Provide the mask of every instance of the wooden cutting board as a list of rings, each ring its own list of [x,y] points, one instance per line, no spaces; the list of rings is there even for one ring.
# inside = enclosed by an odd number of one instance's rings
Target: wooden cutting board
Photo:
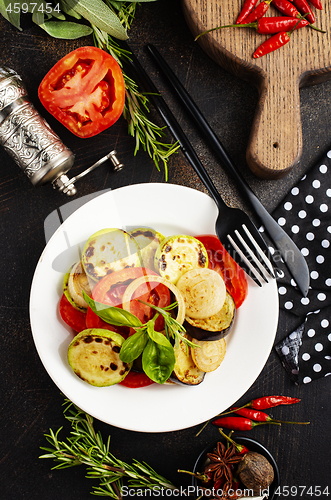
[[[322,34],[309,28],[305,28],[295,31],[287,45],[259,59],[253,59],[252,55],[255,50],[268,36],[258,34],[254,28],[230,28],[214,31],[201,37],[197,41],[208,55],[227,70],[255,84],[259,91],[259,99],[247,149],[247,162],[253,173],[262,178],[275,179],[285,176],[300,160],[302,152],[302,134],[299,87],[318,83],[331,78],[331,15],[331,0],[322,0],[324,10],[312,9],[316,17],[315,25],[327,32]],[[189,27],[194,37],[205,30],[222,25],[234,24],[243,4],[243,0],[182,0],[183,11]],[[278,11],[271,5],[267,15],[280,15]]]

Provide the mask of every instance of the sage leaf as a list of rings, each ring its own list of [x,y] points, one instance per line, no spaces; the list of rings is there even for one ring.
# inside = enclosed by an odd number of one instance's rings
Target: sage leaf
[[[116,307],[108,306],[99,302],[95,301],[91,298],[83,291],[83,296],[88,305],[92,310],[96,314],[104,321],[115,326],[124,326],[134,328],[140,328],[142,325],[141,321],[133,314],[120,308]]]
[[[146,334],[144,330],[139,330],[134,334],[126,339],[122,345],[120,353],[120,358],[123,362],[130,363],[132,362],[140,356],[144,349],[148,340],[148,336]]]
[[[71,8],[80,14],[93,25],[106,32],[110,35],[121,40],[126,40],[128,37],[126,30],[115,13],[101,0],[77,0],[66,0],[66,4]]]
[[[143,352],[142,357],[142,363],[143,369],[147,376],[156,383],[163,384],[170,376],[173,370],[175,363],[175,356],[173,348],[169,348],[156,343],[151,339],[149,339]]]
[[[0,14],[15,27],[21,31],[23,30],[20,26],[20,10],[18,11],[14,11],[13,2],[10,0],[0,0]]]
[[[47,32],[51,36],[55,38],[62,39],[76,39],[90,35],[94,30],[90,27],[85,25],[72,22],[68,21],[48,21],[38,25]]]
[[[60,0],[59,3],[61,11],[62,11],[66,14],[77,19],[78,20],[82,19],[82,16],[72,8],[69,7],[66,1],[67,0]]]

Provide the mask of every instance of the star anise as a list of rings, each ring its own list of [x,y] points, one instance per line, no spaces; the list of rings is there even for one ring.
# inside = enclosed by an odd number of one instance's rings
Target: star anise
[[[207,456],[211,462],[205,467],[205,473],[209,472],[213,473],[213,481],[215,482],[219,479],[224,475],[226,481],[231,485],[233,476],[232,475],[231,466],[241,461],[242,460],[242,456],[236,454],[236,450],[234,445],[232,443],[228,448],[222,443],[218,441],[215,451],[212,453],[208,453]]]

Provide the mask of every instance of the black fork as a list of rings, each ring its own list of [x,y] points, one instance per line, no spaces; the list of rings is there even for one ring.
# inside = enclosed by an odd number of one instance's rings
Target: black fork
[[[131,52],[128,64],[132,67],[145,90],[156,108],[159,112],[174,137],[180,145],[183,153],[207,189],[217,205],[219,213],[215,226],[215,232],[223,245],[234,259],[259,286],[275,277],[272,265],[267,255],[269,251],[267,246],[259,232],[246,213],[239,209],[228,207],[222,199],[205,168],[201,162],[187,137],[164,100],[136,57],[124,41],[120,43]]]

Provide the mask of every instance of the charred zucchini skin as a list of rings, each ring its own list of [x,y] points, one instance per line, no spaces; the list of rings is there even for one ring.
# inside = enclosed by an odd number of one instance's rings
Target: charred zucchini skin
[[[221,311],[212,317],[201,320],[198,320],[186,317],[184,324],[185,329],[190,336],[200,341],[213,341],[219,340],[227,336],[231,331],[233,327],[236,313],[236,307],[233,299],[229,292],[226,292],[226,299]],[[215,330],[215,324],[217,327]]]
[[[121,270],[127,267],[142,267],[140,249],[136,241],[130,234],[123,230],[115,228],[106,228],[95,233],[89,237],[84,247],[82,254],[82,262],[85,272],[92,282],[96,282],[108,274]]]
[[[68,361],[75,374],[80,378],[91,385],[98,387],[104,387],[113,385],[122,381],[130,371],[132,364],[126,363],[120,360],[119,353],[124,340],[122,336],[108,330],[91,328],[84,330],[74,337],[68,348]]]
[[[154,263],[156,271],[163,277],[174,284],[176,284],[179,278],[188,271],[195,268],[208,268],[208,255],[206,250],[202,243],[194,237],[186,235],[175,235],[164,239],[156,250]]]

